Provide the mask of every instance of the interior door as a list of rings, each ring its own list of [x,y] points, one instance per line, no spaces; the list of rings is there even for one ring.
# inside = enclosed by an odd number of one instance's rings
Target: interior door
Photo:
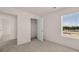
[[[37,21],[37,39],[41,41],[43,41],[43,18],[40,17]]]

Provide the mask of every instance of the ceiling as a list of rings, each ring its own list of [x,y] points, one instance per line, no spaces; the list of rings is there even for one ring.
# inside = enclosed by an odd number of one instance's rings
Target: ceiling
[[[44,15],[58,10],[62,9],[64,7],[55,7],[57,8],[53,7],[17,7],[18,9],[28,12],[38,15]]]

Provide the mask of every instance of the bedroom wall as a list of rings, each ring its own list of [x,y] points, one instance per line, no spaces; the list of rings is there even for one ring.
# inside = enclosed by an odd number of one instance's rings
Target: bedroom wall
[[[0,27],[1,25],[0,30],[0,34],[1,34],[0,39],[2,41],[11,40],[16,39],[16,16],[11,15],[4,13],[0,13]],[[2,32],[3,33],[1,33],[1,32]]]
[[[17,43],[18,45],[30,42],[31,38],[31,20],[29,19],[34,18],[38,18],[38,16],[24,11],[14,8],[9,7],[11,8],[7,7],[4,7],[6,8],[0,8],[0,12],[6,13],[17,16]]]
[[[66,46],[74,48],[79,50],[79,39],[70,38],[64,37],[61,36],[61,16],[65,15],[66,14],[74,13],[75,12],[79,12],[79,8],[75,7],[71,8],[72,7],[68,8],[64,8],[60,10],[53,12],[50,13],[50,14],[43,16],[44,20],[44,38],[47,40],[61,44]]]

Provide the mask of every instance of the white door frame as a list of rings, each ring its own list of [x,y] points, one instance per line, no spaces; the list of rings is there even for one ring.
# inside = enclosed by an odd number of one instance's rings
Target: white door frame
[[[44,36],[43,34],[45,32],[42,30],[44,30],[43,26],[45,26],[43,24],[43,18],[41,17],[34,18],[34,17],[31,19],[36,19],[37,21],[37,36],[38,40],[43,41],[44,39],[43,35]],[[38,23],[38,22],[42,22],[42,23]],[[42,20],[42,21],[38,21],[41,20]],[[40,29],[39,30],[39,28],[40,28]]]

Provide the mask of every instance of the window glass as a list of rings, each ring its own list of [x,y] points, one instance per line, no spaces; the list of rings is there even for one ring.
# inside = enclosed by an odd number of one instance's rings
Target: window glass
[[[66,37],[72,38],[76,38],[79,39],[79,12],[75,13],[69,14],[62,16],[62,35]]]

